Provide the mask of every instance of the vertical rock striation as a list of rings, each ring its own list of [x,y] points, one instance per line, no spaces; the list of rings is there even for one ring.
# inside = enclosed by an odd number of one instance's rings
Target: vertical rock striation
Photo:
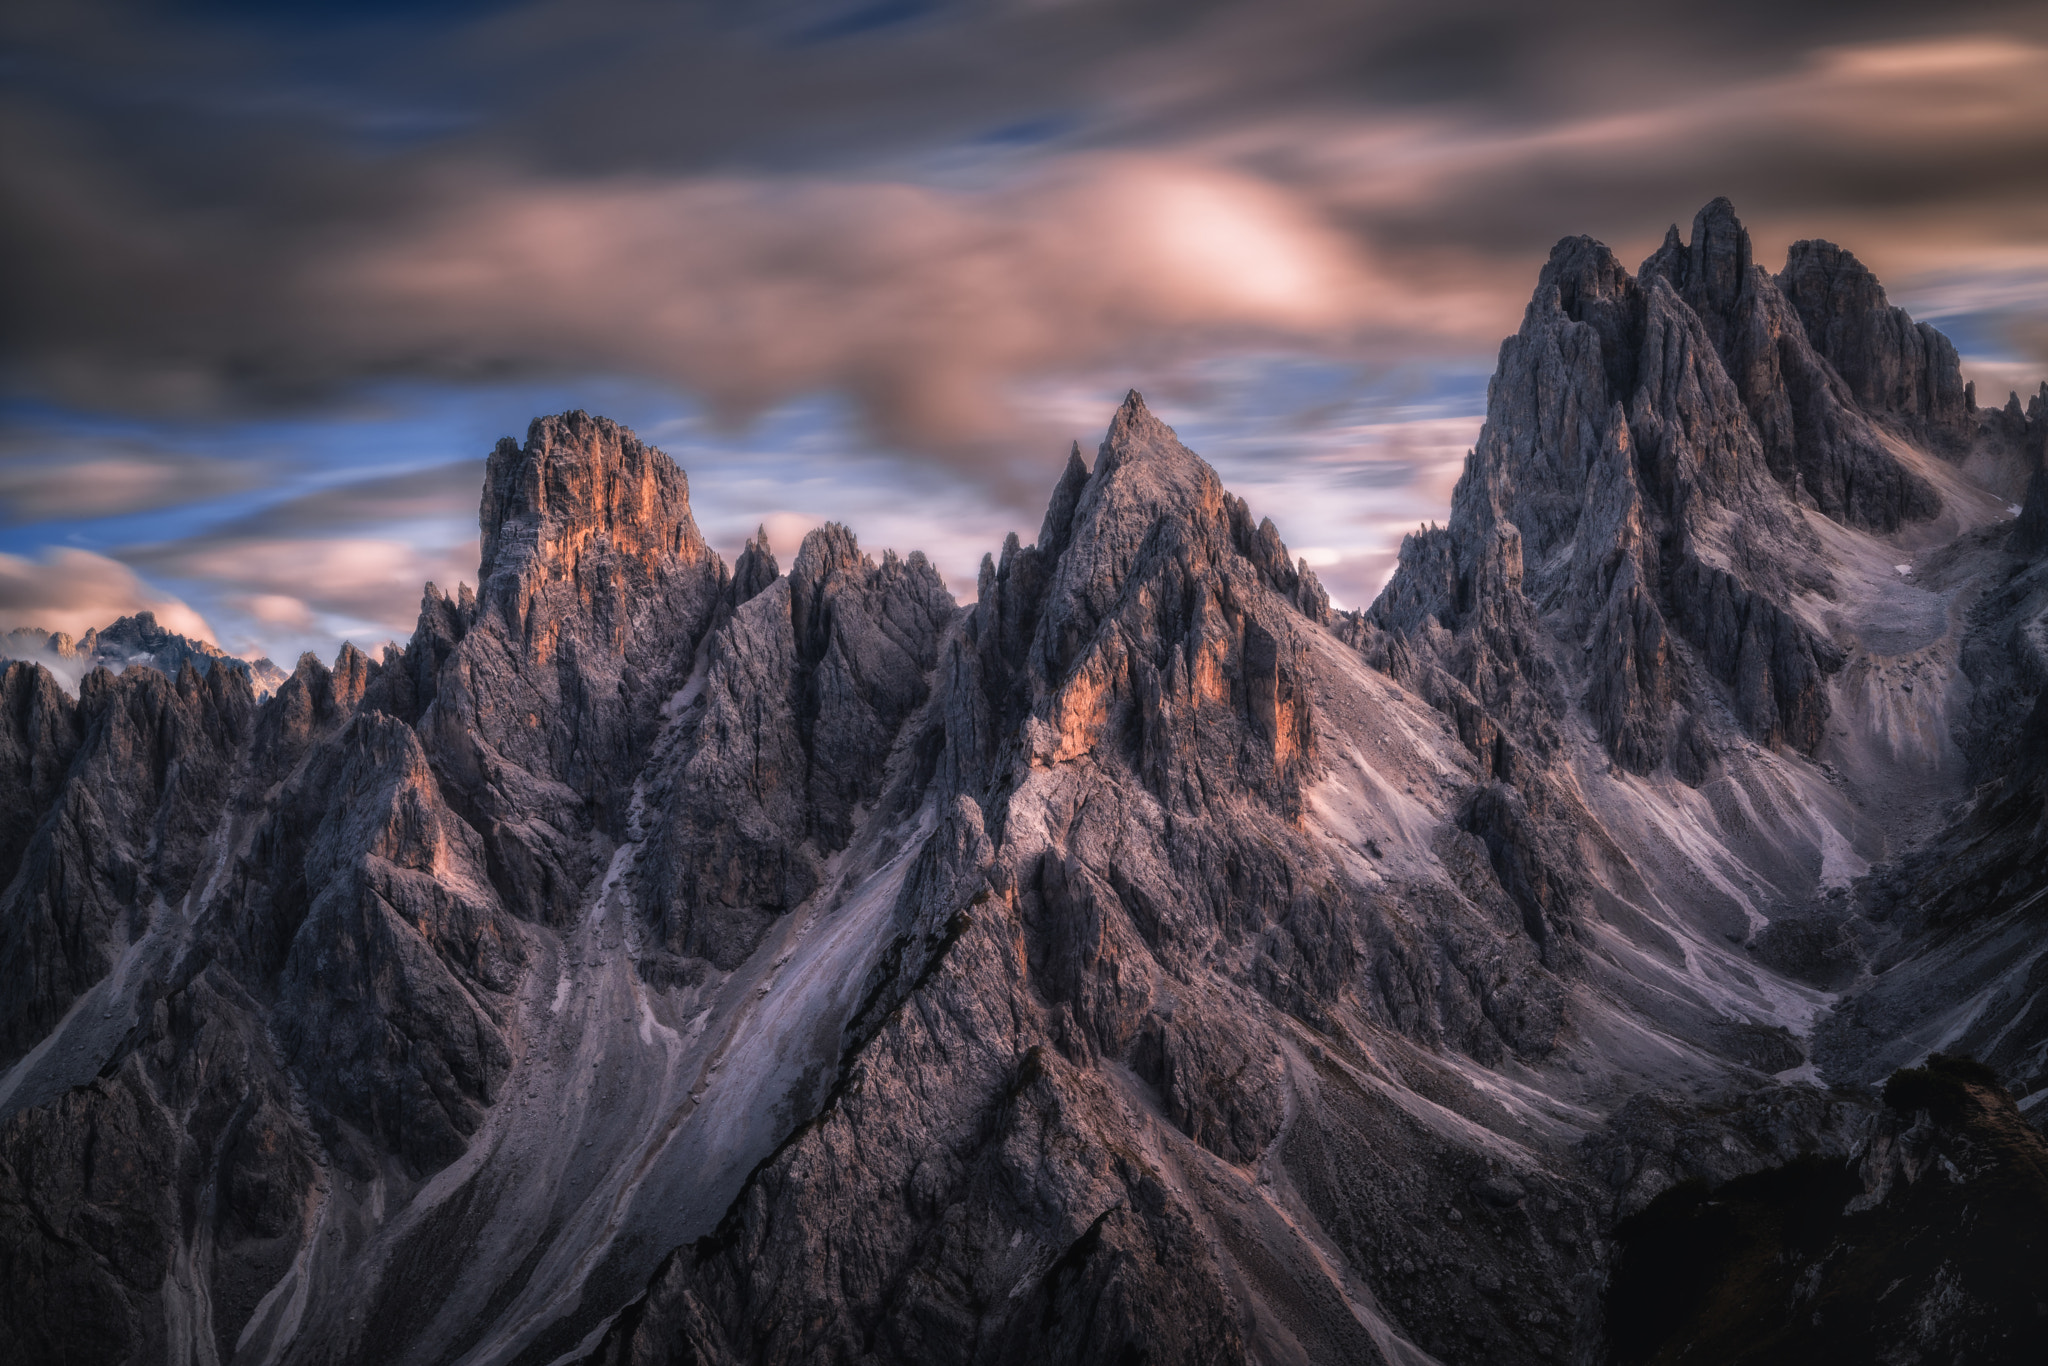
[[[593,828],[617,839],[627,818],[620,774],[630,774],[657,729],[660,709],[688,675],[696,643],[712,623],[727,589],[726,567],[706,546],[689,512],[686,480],[670,459],[608,420],[574,412],[533,422],[524,446],[501,440],[488,462],[481,514],[482,558],[477,596],[420,725],[452,800],[482,836],[493,883],[517,915],[557,925],[572,914],[593,868],[586,836]]]
[[[820,884],[824,861],[846,846],[861,808],[879,798],[889,756],[908,720],[923,706],[941,638],[957,608],[923,554],[872,561],[843,526],[828,524],[805,537],[789,577],[777,577],[765,533],[749,543],[734,580],[738,605],[710,640],[700,682],[683,713],[673,749],[651,773],[649,796],[661,815],[644,864],[645,902],[658,916],[661,942],[673,953],[730,971],[750,956],[773,920],[804,901]]]
[[[156,918],[185,898],[203,873],[207,839],[230,799],[239,752],[249,739],[255,705],[246,671],[216,669],[202,677],[188,662],[174,680],[146,667],[116,676],[100,668],[85,678],[74,714],[40,665],[11,665],[6,682],[27,796],[48,793],[34,819],[13,828],[29,836],[19,847],[0,906],[0,1057],[12,1063],[49,1032],[79,995],[110,973],[125,944],[141,938]]]
[[[73,704],[38,665],[12,665],[3,679],[11,819],[0,953],[5,1057],[6,1256],[32,1289],[7,1307],[20,1340],[63,1354],[67,1295],[101,1307],[97,1339],[109,1358],[232,1357],[241,1336],[278,1330],[274,1285],[297,1264],[347,1179],[401,1194],[463,1154],[498,1095],[517,1048],[516,992],[539,941],[520,922],[560,919],[580,904],[599,843],[624,820],[619,775],[630,777],[725,599],[726,572],[693,527],[680,470],[614,424],[575,413],[535,422],[524,447],[503,442],[491,461],[483,500],[484,598],[427,588],[413,641],[376,662],[347,645],[330,668],[308,655],[259,707],[246,669],[95,671]]]
[[[1852,526],[1883,531],[1932,515],[1941,505],[1931,485],[1897,457],[1854,391],[1813,344],[1788,292],[1793,274],[1822,244],[1802,243],[1785,275],[1773,279],[1753,263],[1748,235],[1723,199],[1700,211],[1688,245],[1675,229],[1633,277],[1597,241],[1567,238],[1552,252],[1518,334],[1504,342],[1479,443],[1454,494],[1450,525],[1414,536],[1364,624],[1395,636],[1457,682],[1487,713],[1511,720],[1542,749],[1543,725],[1575,686],[1616,763],[1643,774],[1666,763],[1693,782],[1706,773],[1699,718],[1726,705],[1755,739],[1809,753],[1822,739],[1830,709],[1826,681],[1845,661],[1804,605],[1834,594],[1834,576],[1800,505]],[[1562,648],[1565,682],[1553,683],[1529,624],[1540,616]],[[1847,310],[1829,312],[1835,346],[1849,355]],[[1954,425],[1949,407],[1916,407],[1914,422]]]
[[[1958,357],[1952,342],[1927,323],[1916,323],[1901,309],[1890,305],[1876,277],[1849,252],[1826,241],[1806,240],[1793,243],[1778,284],[1800,318],[1811,344],[1847,385],[1859,405],[1936,451],[1960,454],[1971,437],[1971,403],[1961,377]]]
[[[1310,575],[1133,394],[1114,419],[1092,469],[1073,456],[1032,547],[1013,539],[983,566],[978,602],[946,645],[930,710],[941,748],[925,799],[938,822],[895,903],[893,948],[870,977],[826,1105],[753,1174],[717,1229],[675,1253],[598,1349],[595,1361],[991,1361],[1246,1360],[1292,1350],[1312,1359],[1379,1359],[1403,1338],[1364,1283],[1307,1273],[1286,1221],[1321,1222],[1360,1269],[1442,1255],[1422,1213],[1467,1200],[1485,1162],[1462,1149],[1433,1158],[1425,1135],[1376,1091],[1370,1038],[1385,1029],[1479,1056],[1542,1055],[1557,1037],[1561,999],[1522,918],[1496,884],[1477,905],[1444,880],[1395,890],[1331,857],[1311,833],[1310,802],[1334,763],[1356,765],[1361,716],[1321,710],[1347,665],[1323,630],[1328,607]],[[1513,1317],[1569,1297],[1581,1254],[1555,1247],[1516,1263],[1528,1280],[1503,1301],[1447,1284],[1405,1331],[1497,1343],[1500,1360],[1536,1359]],[[1396,1190],[1321,1165],[1368,1135],[1418,1161]],[[1583,1195],[1533,1173],[1548,1220],[1584,1220]],[[1461,1245],[1492,1249],[1515,1236],[1490,1217],[1459,1233]],[[1253,1172],[1303,1189],[1284,1198],[1252,1183]]]

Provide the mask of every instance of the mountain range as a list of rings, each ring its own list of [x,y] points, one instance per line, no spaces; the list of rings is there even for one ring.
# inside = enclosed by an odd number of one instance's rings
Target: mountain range
[[[286,676],[268,657],[247,660],[228,655],[213,643],[173,632],[162,626],[150,610],[117,619],[104,628],[89,629],[81,638],[31,627],[10,630],[0,635],[0,666],[16,661],[39,663],[74,693],[85,674],[102,667],[116,674],[133,665],[144,665],[168,676],[177,676],[188,660],[202,676],[218,664],[248,673],[258,698],[267,697]]]
[[[2038,1359],[2048,1288],[2048,393],[1980,409],[1947,339],[1904,315],[1849,252],[1805,241],[1770,275],[1724,199],[1631,272],[1588,237],[1559,243],[1500,362],[1445,526],[1418,529],[1368,609],[1335,612],[1310,569],[1132,392],[1090,462],[1076,444],[1031,545],[1012,535],[961,608],[922,554],[873,556],[837,524],[805,536],[786,573],[763,533],[728,566],[697,531],[682,470],[621,426],[579,411],[542,418],[488,459],[476,590],[428,587],[409,643],[299,664],[261,701],[248,670],[169,661],[85,674],[73,695],[33,656],[0,674],[0,1337],[11,1361],[234,1363],[1079,1363],[2000,1362]]]

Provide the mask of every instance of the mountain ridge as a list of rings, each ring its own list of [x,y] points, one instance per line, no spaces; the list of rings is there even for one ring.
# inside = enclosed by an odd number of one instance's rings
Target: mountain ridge
[[[101,666],[117,673],[133,664],[143,664],[174,677],[189,659],[202,676],[218,663],[248,672],[259,696],[267,696],[287,676],[267,657],[249,660],[228,655],[213,643],[172,632],[158,624],[153,612],[145,611],[116,619],[106,627],[89,629],[75,640],[65,632],[52,632],[33,627],[14,628],[0,637],[0,665],[16,661],[40,663],[75,688],[86,673]]]
[[[1590,238],[1560,242],[1502,359],[1448,525],[1407,538],[1393,580],[1366,610],[1333,613],[1313,573],[1131,392],[1090,462],[1073,449],[1033,545],[1010,537],[960,609],[922,555],[870,557],[844,526],[813,530],[785,574],[762,532],[730,568],[697,535],[683,472],[624,428],[580,412],[538,419],[487,466],[480,585],[451,599],[430,584],[406,645],[301,664],[260,706],[240,671],[102,674],[75,703],[32,664],[0,674],[0,751],[29,834],[7,857],[1,910],[0,1317],[35,1360],[69,1349],[54,1303],[91,1304],[97,1357],[229,1361],[1539,1361],[1599,1354],[1615,1227],[1686,1179],[1722,1183],[1802,1158],[1865,1161],[1881,1128],[1876,1082],[1930,1048],[1974,1047],[2038,1109],[2048,1025],[2032,1005],[2044,830],[2042,473],[2018,518],[1968,474],[2029,455],[2032,418],[1974,410],[1939,349],[1841,255],[1802,243],[1783,277],[1764,275],[1724,200],[1632,276]],[[1969,1281],[1945,1325],[2002,1323]]]

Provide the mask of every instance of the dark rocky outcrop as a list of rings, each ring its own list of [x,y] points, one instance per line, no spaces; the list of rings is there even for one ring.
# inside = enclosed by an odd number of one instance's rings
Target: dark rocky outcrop
[[[1608,1299],[1609,1358],[1619,1366],[1706,1358],[1760,1363],[1846,1363],[1919,1358],[2017,1364],[2038,1359],[2037,1322],[2048,1313],[2048,1264],[2041,1247],[2048,1224],[2048,1145],[2023,1123],[1991,1068],[1937,1054],[1922,1068],[1900,1071],[1885,1086],[1886,1111],[1858,1154],[1843,1158],[1810,1158],[1712,1186],[1700,1179],[1669,1190],[1618,1229],[1620,1250]]]
[[[61,770],[63,778],[35,818],[0,902],[0,1057],[12,1062],[48,1032],[77,997],[109,972],[124,945],[142,937],[156,918],[185,898],[205,872],[207,840],[229,802],[240,752],[250,739],[255,705],[245,671],[219,669],[202,676],[188,663],[174,681],[147,667],[115,675],[100,668],[85,678],[74,719],[39,665],[14,665],[6,676],[26,704],[21,740],[34,747],[25,764],[31,793]]]
[[[1354,1013],[1482,1057],[1551,1047],[1560,1003],[1521,912],[1430,887],[1429,914],[1332,863],[1302,831],[1304,796],[1325,770],[1336,723],[1317,714],[1321,596],[1208,469],[1133,394],[1113,422],[1092,470],[1071,459],[1036,546],[1009,541],[940,665],[942,825],[911,873],[894,915],[901,955],[885,962],[869,994],[902,1003],[854,1026],[826,1107],[756,1172],[715,1233],[674,1254],[593,1359],[749,1362],[798,1358],[933,1361],[1243,1359],[1284,1331],[1315,1359],[1378,1353],[1339,1294],[1294,1280],[1273,1213],[1238,1207],[1220,1230],[1210,1222],[1241,1166],[1317,1173],[1311,1201],[1376,1283],[1381,1263],[1410,1265],[1431,1240],[1398,1215],[1465,1201],[1479,1174],[1457,1161],[1397,1195],[1323,1164],[1364,1141],[1415,1152],[1428,1144],[1360,1080],[1362,1054],[1316,1063],[1297,1051],[1318,1029],[1345,1040]],[[1409,1329],[1450,1343],[1480,1337],[1511,1361],[1537,1349],[1513,1317],[1565,1296],[1582,1254],[1565,1250],[1527,1263],[1525,1287],[1497,1304],[1471,1285],[1444,1288]],[[1225,1309],[1298,1299],[1287,1326],[1246,1328]],[[1129,1106],[1155,1105],[1178,1137],[1132,1144]],[[1544,1217],[1583,1220],[1583,1195],[1550,1182]],[[1511,1239],[1482,1200],[1472,1239]]]
[[[1891,306],[1875,276],[1849,252],[1826,241],[1806,240],[1793,243],[1777,283],[1796,312],[1814,349],[1827,360],[1865,410],[1884,417],[1934,450],[1960,455],[1971,437],[1971,407],[1953,344],[1931,325],[1915,322],[1901,309]]]
[[[11,883],[43,812],[47,810],[67,775],[83,733],[77,704],[63,692],[49,671],[36,663],[10,663],[0,674],[0,778],[0,885]]]
[[[2021,511],[2010,534],[2007,549],[2015,555],[2037,558],[2048,552],[2048,456],[2043,456],[2030,478]]]
[[[765,534],[749,542],[733,584],[747,584],[730,618],[710,639],[702,677],[672,751],[650,771],[649,800],[662,815],[645,864],[646,902],[659,916],[663,944],[729,971],[750,955],[771,921],[808,897],[819,883],[823,862],[848,844],[859,808],[880,796],[888,758],[906,722],[923,706],[941,640],[957,609],[936,573],[919,552],[904,560],[888,552],[879,565],[862,553],[850,531],[831,523],[806,536],[789,576],[778,579]]]
[[[1678,247],[1675,231],[1643,267],[1644,280],[1667,278],[1705,325],[1749,416],[1768,468],[1799,500],[1851,525],[1888,529],[1934,514],[1940,501],[1925,479],[1903,466],[1872,419],[1889,420],[1917,440],[1957,454],[1967,444],[1969,419],[1954,350],[1938,332],[1885,305],[1882,291],[1853,258],[1824,242],[1795,243],[1784,272],[1774,279],[1752,262],[1749,236],[1724,198],[1707,205],[1695,219],[1690,248]],[[1892,357],[1888,369],[1911,368],[1911,380],[1876,378],[1872,350],[1890,353],[1899,330],[1912,339],[1911,358]],[[1869,309],[1846,298],[1859,276],[1875,294]],[[1861,385],[1832,364],[1836,352],[1856,366]]]

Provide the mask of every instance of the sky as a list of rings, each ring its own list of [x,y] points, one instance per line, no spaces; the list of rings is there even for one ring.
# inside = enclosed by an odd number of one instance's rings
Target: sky
[[[1408,528],[1439,519],[1484,412],[1486,379],[1554,241],[1585,232],[1634,263],[1713,196],[1730,195],[1771,268],[1794,239],[1825,236],[1857,253],[1909,311],[1953,336],[1986,403],[2048,378],[2048,6],[2008,4],[1442,0],[1438,3],[798,0],[114,4],[13,0],[0,18],[0,625],[79,631],[146,607],[171,626],[278,660],[409,636],[424,582],[474,581],[482,457],[538,414],[579,407],[624,421],[687,470],[696,520],[728,560],[759,525],[787,565],[805,531],[830,518],[850,525],[869,551],[923,549],[966,601],[982,554],[1035,529],[1072,440],[1091,453],[1124,390],[1134,386],[1320,574],[1340,605],[1369,603]]]

